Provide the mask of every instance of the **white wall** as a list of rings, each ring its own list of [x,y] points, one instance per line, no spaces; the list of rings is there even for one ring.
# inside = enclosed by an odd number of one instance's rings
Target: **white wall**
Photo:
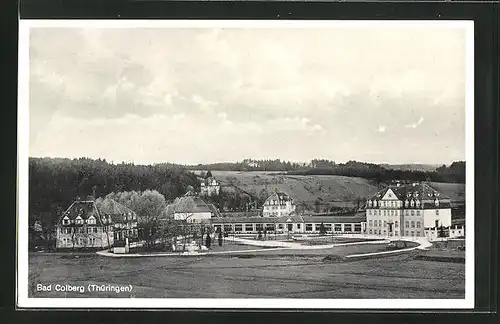
[[[436,215],[436,209],[427,209],[423,211],[424,213],[424,227],[435,227],[435,221],[438,220],[439,222],[439,226],[443,225],[441,226],[447,227],[451,226],[451,209],[450,208],[446,209],[438,209],[439,211],[439,215]]]

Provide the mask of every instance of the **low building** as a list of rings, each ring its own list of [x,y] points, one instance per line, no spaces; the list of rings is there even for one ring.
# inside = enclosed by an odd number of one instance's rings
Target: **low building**
[[[381,190],[367,200],[366,205],[367,233],[376,235],[387,236],[400,236],[421,237],[426,235],[426,229],[437,228],[450,228],[451,224],[451,202],[450,198],[443,195],[437,190],[427,183],[423,182],[405,183],[401,182],[397,182]]]
[[[215,178],[211,177],[202,180],[200,184],[200,194],[203,196],[207,196],[218,195],[220,191],[220,184]]]
[[[276,191],[268,197],[264,203],[263,208],[263,214],[262,212],[263,217],[279,217],[292,215],[296,210],[296,205],[293,199],[287,194],[283,192]]]
[[[185,196],[176,198],[173,203],[169,204],[162,213],[164,218],[171,218],[177,221],[185,221],[189,223],[198,223],[204,221],[210,221],[214,217],[220,217],[220,213],[212,204],[208,204],[199,197],[192,195],[185,195]]]
[[[110,247],[118,240],[128,237],[132,238],[137,236],[137,218],[134,212],[117,202],[105,199],[104,203],[96,203],[95,199],[80,200],[78,199],[62,214],[56,226],[56,247],[58,250],[71,249],[102,249]]]
[[[215,229],[238,234],[251,233],[256,233],[265,229],[270,232],[283,233],[308,233],[312,234],[320,232],[321,224],[325,227],[326,232],[339,234],[346,233],[364,233],[366,225],[366,218],[363,216],[348,216],[344,217],[330,216],[318,216],[298,215],[294,215],[275,217],[230,217],[217,219],[213,219],[212,223]]]

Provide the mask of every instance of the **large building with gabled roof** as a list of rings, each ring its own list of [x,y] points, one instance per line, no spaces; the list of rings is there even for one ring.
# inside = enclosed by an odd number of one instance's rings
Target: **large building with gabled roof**
[[[62,214],[56,226],[56,248],[60,250],[69,249],[102,249],[110,247],[117,241],[122,241],[128,238],[132,240],[137,237],[137,218],[135,213],[128,208],[116,202],[109,199],[96,202],[92,197],[85,200],[78,199],[72,203],[68,209]]]
[[[451,199],[443,195],[429,184],[424,182],[394,182],[394,183],[379,191],[367,200],[366,205],[367,234],[372,234],[386,236],[402,236],[419,237],[426,236],[426,232],[430,229],[443,227],[448,229],[451,225]]]

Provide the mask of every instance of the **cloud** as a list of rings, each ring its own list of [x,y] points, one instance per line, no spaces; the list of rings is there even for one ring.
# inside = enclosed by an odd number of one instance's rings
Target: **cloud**
[[[349,158],[372,158],[365,146],[389,147],[397,141],[408,140],[401,124],[414,129],[411,141],[428,142],[436,133],[451,150],[441,152],[442,156],[463,150],[452,138],[463,138],[464,113],[464,40],[462,31],[448,30],[299,29],[140,29],[59,28],[33,30],[30,37],[30,130],[33,153],[52,155],[72,151],[74,143],[85,143],[95,140],[94,148],[82,149],[81,154],[115,154],[135,148],[143,160],[185,158],[185,162],[206,158],[233,160],[240,156],[279,155],[301,158],[324,155],[326,151]],[[99,149],[108,142],[131,142],[130,146],[110,145],[109,151]],[[397,139],[382,135],[389,127]],[[208,142],[211,150],[200,149],[200,144]],[[384,150],[384,160],[389,160],[392,152]],[[57,144],[50,141],[53,136],[59,136]],[[436,159],[436,154],[429,150],[428,155]],[[238,140],[246,146],[233,145]],[[423,120],[408,125],[419,117]]]

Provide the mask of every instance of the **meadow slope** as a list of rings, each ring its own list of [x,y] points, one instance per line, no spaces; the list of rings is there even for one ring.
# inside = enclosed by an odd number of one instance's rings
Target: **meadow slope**
[[[269,172],[255,171],[251,172],[229,171],[211,171],[213,176],[221,182],[222,190],[231,191],[237,190],[249,193],[257,197],[266,197],[276,189],[286,192],[294,198],[299,204],[304,203],[311,206],[318,198],[322,205],[327,205],[339,207],[351,207],[355,205],[357,199],[365,199],[380,190],[381,186],[374,181],[362,178],[331,175],[322,175],[304,176],[280,174],[279,172]],[[448,196],[454,201],[463,201],[465,198],[465,185],[461,184],[445,183],[431,183],[432,186],[441,191],[444,195]]]

